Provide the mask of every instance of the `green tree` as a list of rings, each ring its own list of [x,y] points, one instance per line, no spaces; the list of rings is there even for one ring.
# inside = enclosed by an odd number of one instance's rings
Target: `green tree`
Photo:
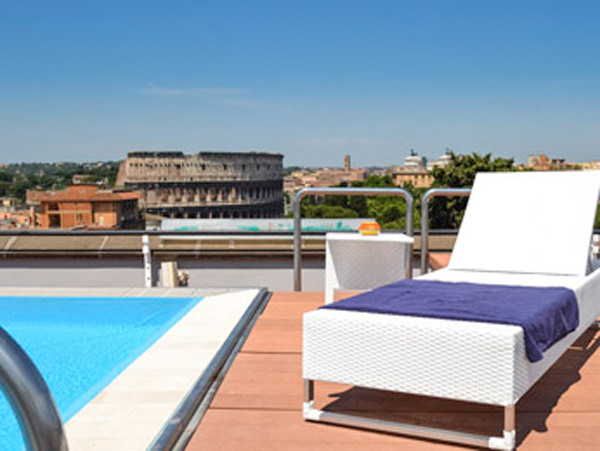
[[[0,170],[0,182],[11,182],[13,177],[12,178],[12,174],[5,170]]]
[[[22,163],[12,164],[0,169],[0,196],[8,196],[15,197],[24,203],[26,189],[64,189],[68,184],[72,183],[72,179],[75,174],[90,175],[90,182],[106,182],[109,187],[114,186],[120,162],[108,161],[110,162],[88,163]]]
[[[493,159],[490,153],[483,155],[476,153],[469,155],[457,155],[450,153],[451,159],[450,164],[444,167],[436,167],[432,172],[435,179],[433,187],[472,187],[477,172],[503,172],[515,170],[513,159],[495,158]]]
[[[302,203],[302,213],[305,218],[373,218],[380,224],[383,229],[399,229],[404,230],[406,226],[406,202],[403,198],[395,196],[327,196],[323,197],[309,197],[304,199]],[[364,181],[350,183],[352,187],[396,188],[390,176],[386,175],[381,176],[371,175]],[[410,192],[415,200],[416,206],[420,207],[420,197],[424,190],[414,189],[410,184],[403,187]],[[417,207],[416,214],[415,223],[419,222],[419,211]],[[347,184],[341,184],[340,187],[347,187]],[[339,216],[332,215],[339,214]]]
[[[13,181],[8,188],[7,192],[7,196],[16,198],[22,201],[25,199],[26,191],[34,187],[32,183],[26,178],[22,177],[16,177]]]
[[[337,206],[321,205],[302,205],[302,216],[306,218],[352,218],[357,218],[358,214],[354,211],[347,208]]]
[[[434,182],[433,187],[471,188],[473,184],[477,172],[503,172],[516,170],[513,159],[493,158],[491,154],[482,155],[475,153],[468,155],[456,155],[451,153],[451,163],[444,167],[438,167],[433,170]],[[455,229],[459,227],[462,220],[468,199],[464,198],[436,198],[431,201],[430,214],[430,227],[435,228],[450,228]]]

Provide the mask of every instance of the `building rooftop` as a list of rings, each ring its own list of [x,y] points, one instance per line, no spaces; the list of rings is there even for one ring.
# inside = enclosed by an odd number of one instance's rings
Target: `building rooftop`
[[[98,186],[94,184],[78,184],[69,186],[66,190],[60,191],[49,191],[43,192],[36,196],[36,201],[41,202],[80,202],[84,201],[89,202],[115,202],[131,200],[137,200],[141,197],[140,194],[133,192],[118,192],[99,190]]]
[[[154,151],[150,150],[137,150],[127,153],[128,158],[181,158],[190,157],[194,155],[207,156],[279,156],[283,158],[283,154],[279,153],[275,153],[254,151],[240,152],[211,151],[209,150],[196,152],[192,154],[185,154],[184,152],[175,150],[158,150]]]

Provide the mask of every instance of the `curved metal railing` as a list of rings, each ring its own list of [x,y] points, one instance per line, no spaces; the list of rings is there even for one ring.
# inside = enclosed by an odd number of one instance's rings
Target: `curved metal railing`
[[[471,188],[435,188],[429,190],[423,195],[421,203],[421,264],[420,266],[421,274],[424,274],[428,272],[428,266],[429,248],[428,244],[429,234],[429,201],[435,197],[466,197],[471,195]]]
[[[0,387],[4,392],[10,403],[17,418],[28,450],[37,451],[67,451],[68,447],[60,416],[50,392],[40,373],[25,352],[4,329],[0,328]]]
[[[407,190],[400,188],[341,188],[304,188],[297,192],[293,201],[294,231],[294,249],[293,260],[294,264],[293,268],[294,272],[294,291],[301,291],[302,287],[302,281],[301,277],[302,269],[302,248],[301,211],[300,204],[302,199],[307,196],[312,195],[375,196],[396,196],[403,197],[406,202],[406,233],[409,237],[413,235],[413,197]],[[412,254],[412,250],[411,246],[407,246],[407,277],[412,277],[412,263],[410,258]]]

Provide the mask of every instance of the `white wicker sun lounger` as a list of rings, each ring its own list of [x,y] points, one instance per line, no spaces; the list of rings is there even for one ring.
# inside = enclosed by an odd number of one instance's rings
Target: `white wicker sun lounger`
[[[518,326],[335,310],[316,310],[304,315],[303,334],[304,417],[308,420],[354,426],[498,449],[515,448],[516,427],[515,404],[585,330],[593,324],[600,313],[600,270],[590,273],[589,264],[591,235],[600,187],[600,171],[591,172],[478,174],[448,269],[423,276],[429,280],[529,286],[558,286],[574,289],[579,307],[580,323],[578,328],[545,351],[542,361],[531,363],[526,357],[522,327]],[[314,407],[314,381],[326,381],[378,389],[503,406],[505,415],[503,437],[492,437],[371,419],[319,410]]]

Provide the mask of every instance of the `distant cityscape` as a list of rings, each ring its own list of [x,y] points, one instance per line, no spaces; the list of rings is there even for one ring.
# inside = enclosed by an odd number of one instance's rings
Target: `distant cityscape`
[[[451,161],[451,150],[447,149],[444,154],[435,159],[430,160],[411,150],[410,154],[406,157],[402,166],[393,165],[386,168],[362,168],[352,169],[351,164],[351,159],[350,155],[345,155],[343,168],[305,168],[295,170],[284,177],[284,192],[291,194],[299,189],[307,187],[325,187],[366,180],[369,175],[386,175],[391,177],[395,185],[400,187],[410,185],[416,188],[430,188],[435,180],[432,173],[434,168],[447,166]],[[562,158],[551,158],[544,154],[530,154],[527,163],[515,166],[519,169],[526,169],[538,171],[561,170],[581,170],[600,169],[600,160],[588,162],[569,162]]]
[[[444,168],[452,164],[453,152],[448,149],[436,159],[428,159],[411,150],[403,164],[380,168],[353,168],[350,154],[343,157],[342,167],[284,168],[282,154],[258,152],[201,152],[187,156],[182,151],[132,151],[123,162],[31,164],[0,164],[0,229],[53,229],[82,230],[157,227],[163,219],[212,219],[281,218],[290,208],[290,201],[298,190],[308,187],[325,187],[364,184],[370,176],[385,177],[393,186],[426,189],[435,184],[435,168]],[[526,164],[516,165],[515,169],[539,171],[600,169],[600,161],[572,162],[542,154],[531,154]]]

